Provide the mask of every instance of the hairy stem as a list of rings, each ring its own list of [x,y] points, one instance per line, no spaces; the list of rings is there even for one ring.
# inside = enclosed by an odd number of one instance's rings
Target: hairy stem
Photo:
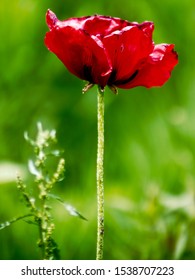
[[[104,161],[104,91],[99,88],[98,87],[97,116],[97,120],[98,124],[97,125],[98,135],[97,156],[97,175],[96,173],[97,179],[97,241],[96,256],[96,260],[100,260],[103,259],[103,254],[104,232],[104,186],[103,181],[104,169],[103,165]]]

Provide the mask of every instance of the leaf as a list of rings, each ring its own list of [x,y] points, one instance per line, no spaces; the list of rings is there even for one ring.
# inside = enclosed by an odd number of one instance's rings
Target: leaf
[[[27,217],[33,216],[33,214],[25,214],[27,215],[16,217],[18,218],[13,218],[12,220],[8,221],[5,222],[0,224],[0,230],[1,230],[9,226],[18,221],[22,219],[25,219]]]
[[[41,177],[41,175],[40,171],[38,171],[33,161],[31,160],[29,160],[28,163],[28,167],[29,171],[31,174],[36,176],[37,177]]]
[[[32,225],[36,225],[37,227],[38,223],[37,222],[29,220],[24,220],[24,222],[25,222]]]
[[[10,221],[6,221],[6,222],[0,224],[0,230],[1,230],[11,225],[11,222]]]
[[[64,203],[64,201],[58,196],[54,194],[50,194],[52,193],[48,194],[48,196],[59,201],[59,202]]]
[[[51,151],[50,154],[51,155],[58,157],[62,154],[61,153],[59,150],[53,150],[55,151]]]
[[[80,218],[87,221],[87,219],[76,210],[77,209],[72,206],[72,205],[64,203],[65,204],[63,204],[65,208],[68,212],[70,215],[79,217]]]
[[[35,146],[35,141],[30,138],[28,134],[28,132],[24,132],[24,139],[33,146]]]
[[[71,216],[75,216],[80,218],[86,221],[88,220],[76,209],[76,208],[71,205],[67,203],[62,199],[60,197],[53,194],[48,194],[48,196],[54,199],[55,199],[60,202]]]
[[[180,259],[186,247],[186,244],[188,240],[188,233],[187,226],[185,224],[181,224],[179,229],[178,238],[177,237],[174,253],[174,259]]]

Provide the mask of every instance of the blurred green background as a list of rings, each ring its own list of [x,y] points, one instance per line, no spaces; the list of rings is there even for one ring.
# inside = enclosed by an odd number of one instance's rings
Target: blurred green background
[[[27,181],[25,167],[33,152],[23,138],[24,131],[28,131],[30,135],[35,135],[37,122],[41,121],[44,128],[57,130],[58,146],[65,151],[66,167],[66,179],[56,187],[55,193],[60,195],[68,202],[72,204],[87,218],[88,222],[69,216],[60,205],[55,205],[53,210],[56,226],[54,237],[61,250],[61,259],[95,259],[96,222],[96,88],[84,95],[80,94],[84,83],[69,73],[55,55],[47,50],[43,42],[45,34],[48,29],[45,23],[45,15],[48,8],[54,11],[60,20],[72,17],[96,14],[110,15],[137,22],[148,20],[155,22],[154,41],[158,43],[174,43],[179,56],[179,63],[173,72],[170,80],[161,88],[146,89],[141,87],[128,90],[119,90],[119,95],[115,96],[107,89],[105,95],[105,250],[104,259],[195,259],[195,66],[195,57],[194,53],[195,41],[194,29],[195,23],[195,6],[193,0],[148,0],[131,1],[127,0],[100,0],[96,1],[84,0],[41,0],[1,0],[0,7],[0,178],[0,223],[27,212],[20,200],[15,181],[17,169]],[[20,221],[5,229],[0,231],[0,259],[40,259],[40,253],[36,245],[38,234],[35,226]]]

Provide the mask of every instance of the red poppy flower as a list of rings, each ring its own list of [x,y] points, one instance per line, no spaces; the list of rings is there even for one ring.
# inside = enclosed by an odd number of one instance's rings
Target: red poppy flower
[[[169,78],[174,67],[178,62],[177,54],[174,50],[174,44],[161,44],[155,45],[152,39],[152,33],[155,25],[151,22],[144,22],[140,24],[107,16],[96,15],[92,16],[77,18],[72,18],[62,21],[58,20],[56,16],[52,11],[48,10],[46,18],[50,31],[46,33],[45,42],[46,46],[51,52],[55,53],[71,73],[82,79],[87,81],[91,84],[98,84],[102,89],[107,85],[113,88],[117,87],[120,88],[129,89],[138,86],[144,86],[148,88],[155,86],[162,86]]]

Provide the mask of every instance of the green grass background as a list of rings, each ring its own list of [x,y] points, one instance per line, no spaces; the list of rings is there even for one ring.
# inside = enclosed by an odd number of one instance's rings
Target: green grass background
[[[0,7],[0,223],[27,212],[19,198],[15,180],[15,167],[23,170],[33,153],[23,138],[24,131],[28,131],[32,135],[36,135],[36,122],[41,121],[45,128],[57,130],[58,146],[65,151],[66,167],[66,176],[64,181],[56,187],[54,191],[76,207],[87,218],[88,222],[69,216],[59,204],[52,205],[56,226],[54,236],[61,250],[61,259],[95,259],[96,222],[96,88],[84,95],[80,94],[84,82],[71,75],[57,58],[46,49],[43,42],[45,34],[48,29],[45,23],[45,15],[48,8],[54,11],[59,19],[96,14],[115,16],[132,21],[155,21],[154,43],[174,43],[179,56],[179,63],[173,72],[170,80],[161,88],[147,89],[140,87],[129,90],[119,90],[117,97],[107,89],[105,95],[105,247],[104,259],[195,259],[195,76],[195,32],[195,5],[193,0],[159,0],[116,1],[100,0],[96,1],[86,0],[59,0],[55,1],[45,0],[1,0]],[[40,253],[36,245],[38,232],[35,226],[20,221],[0,232],[0,259],[40,259]]]

